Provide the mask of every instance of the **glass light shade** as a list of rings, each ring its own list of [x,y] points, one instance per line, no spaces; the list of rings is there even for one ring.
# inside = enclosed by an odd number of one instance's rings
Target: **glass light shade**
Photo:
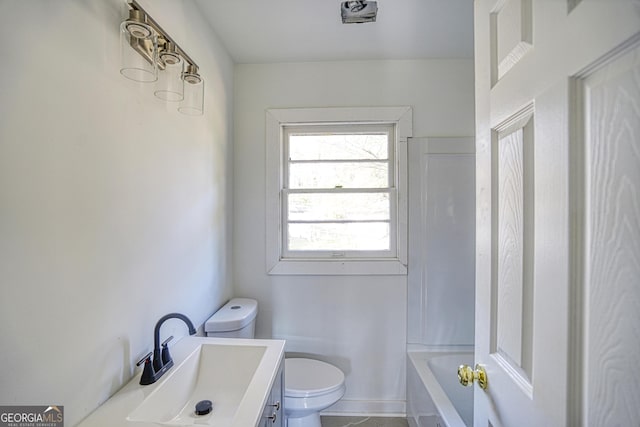
[[[158,72],[158,79],[156,83],[155,96],[166,101],[175,102],[182,101],[184,98],[184,82],[182,78],[184,62],[177,53],[164,52],[160,54],[161,59],[165,65],[165,69]]]
[[[181,113],[189,115],[202,115],[204,108],[204,82],[197,72],[197,68],[191,65],[187,67],[187,71],[182,74],[182,77],[184,81],[184,98],[178,109]]]
[[[155,82],[158,77],[158,69],[157,65],[158,57],[157,35],[153,28],[144,22],[144,16],[138,10],[130,10],[130,19],[122,22],[120,34],[121,58],[121,66],[120,73],[127,78],[140,82]]]

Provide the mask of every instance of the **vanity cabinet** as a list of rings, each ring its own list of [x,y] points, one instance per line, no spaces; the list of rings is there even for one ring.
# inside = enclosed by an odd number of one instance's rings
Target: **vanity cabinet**
[[[259,424],[259,427],[285,427],[284,406],[284,361],[281,360],[275,380],[269,395],[269,397],[263,411],[263,415]]]

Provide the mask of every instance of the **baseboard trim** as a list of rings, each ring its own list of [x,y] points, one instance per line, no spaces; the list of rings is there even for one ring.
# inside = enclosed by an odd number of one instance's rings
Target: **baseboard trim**
[[[382,401],[360,400],[347,400],[343,399],[320,413],[321,415],[332,416],[366,416],[389,417],[406,417],[406,401]]]

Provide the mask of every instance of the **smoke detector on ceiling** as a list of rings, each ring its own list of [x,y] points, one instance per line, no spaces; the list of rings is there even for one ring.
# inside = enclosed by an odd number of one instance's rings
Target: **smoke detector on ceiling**
[[[357,1],[346,1],[341,3],[341,12],[343,24],[375,22],[378,8],[377,7],[377,1],[368,1],[361,0]]]

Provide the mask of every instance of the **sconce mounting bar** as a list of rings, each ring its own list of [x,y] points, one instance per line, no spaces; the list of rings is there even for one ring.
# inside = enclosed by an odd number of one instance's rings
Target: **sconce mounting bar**
[[[164,39],[168,43],[172,43],[175,47],[176,52],[190,65],[197,67],[196,69],[199,68],[195,61],[177,44],[147,12],[136,0],[128,0],[127,3],[131,9],[140,11],[146,16],[147,24],[151,26],[157,33],[159,38]]]

